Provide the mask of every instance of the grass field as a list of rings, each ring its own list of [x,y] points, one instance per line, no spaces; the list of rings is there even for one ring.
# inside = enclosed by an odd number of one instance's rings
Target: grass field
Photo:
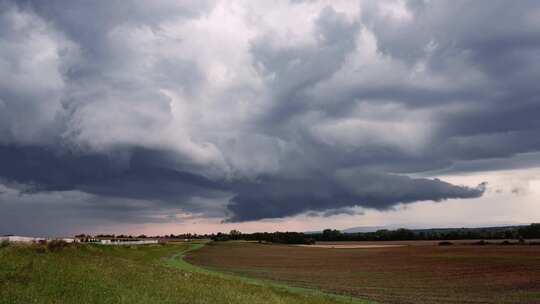
[[[204,266],[210,269],[257,278],[269,279],[297,286],[316,288],[375,300],[385,303],[540,303],[540,246],[508,246],[492,245],[482,246],[466,245],[440,246],[417,243],[408,246],[389,248],[349,249],[305,248],[307,247],[235,242],[211,243],[200,250],[190,253],[186,259],[191,263]]]
[[[153,245],[126,247],[90,245],[74,245],[55,251],[46,250],[44,246],[19,246],[11,245],[0,249],[0,303],[163,303],[326,303],[351,303],[351,299],[346,297],[338,297],[313,291],[279,286],[267,283],[218,274],[192,266],[180,259],[185,252],[201,245],[182,243],[181,244]],[[369,303],[355,299],[353,303]]]

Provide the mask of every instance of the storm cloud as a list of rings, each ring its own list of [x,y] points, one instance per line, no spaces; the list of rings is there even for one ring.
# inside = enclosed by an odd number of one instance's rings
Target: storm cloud
[[[95,1],[0,1],[0,180],[6,190],[0,193],[1,221],[7,222],[11,214],[27,214],[56,206],[77,218],[139,223],[167,219],[166,214],[181,212],[235,222],[292,216],[305,213],[334,214],[355,206],[386,211],[400,204],[482,197],[486,187],[481,181],[473,188],[421,176],[429,172],[473,171],[504,167],[517,168],[539,163],[540,137],[540,3],[526,0],[515,6],[505,1],[280,1],[272,3],[245,1]],[[64,225],[77,227],[76,220]]]

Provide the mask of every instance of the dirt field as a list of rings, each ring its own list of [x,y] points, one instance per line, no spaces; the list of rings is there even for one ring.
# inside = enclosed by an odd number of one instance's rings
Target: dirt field
[[[399,243],[408,246],[377,248],[345,249],[310,248],[294,246],[231,242],[212,243],[186,257],[189,262],[217,270],[254,277],[275,280],[297,286],[318,288],[339,293],[377,300],[383,303],[540,303],[540,246],[463,245],[437,246],[432,243]]]
[[[408,245],[394,244],[340,244],[329,244],[317,243],[319,244],[309,245],[297,245],[301,247],[312,248],[317,248],[338,249],[358,249],[365,248],[363,249],[376,248],[386,248],[399,247],[406,246]]]

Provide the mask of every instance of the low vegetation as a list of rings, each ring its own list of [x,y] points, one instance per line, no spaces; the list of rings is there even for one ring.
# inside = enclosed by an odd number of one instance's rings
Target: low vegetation
[[[449,246],[453,245],[453,243],[448,241],[441,241],[440,243],[439,241],[439,246]]]
[[[336,296],[305,290],[294,290],[259,282],[253,283],[234,277],[217,275],[208,271],[201,271],[177,258],[193,246],[189,243],[184,243],[161,245],[125,246],[76,245],[57,242],[52,244],[21,245],[2,245],[0,252],[0,303],[78,303],[251,303],[296,303],[300,304],[317,303],[350,303],[350,298],[342,299]],[[359,300],[353,300],[357,303],[366,303]]]
[[[5,240],[1,241],[0,242],[0,249],[4,248],[5,247],[9,246],[9,242]]]
[[[68,246],[68,243],[62,240],[53,240],[51,241],[46,243],[47,249],[50,251],[59,251],[63,249],[67,246]]]

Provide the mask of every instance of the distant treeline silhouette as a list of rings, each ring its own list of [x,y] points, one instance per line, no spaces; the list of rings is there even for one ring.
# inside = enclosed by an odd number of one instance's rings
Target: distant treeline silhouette
[[[247,234],[233,235],[229,234],[228,236],[230,239],[237,240],[241,239],[254,241],[275,243],[288,244],[313,244],[316,240],[309,235],[299,232],[274,232],[272,233],[265,232],[261,233],[255,233]]]
[[[529,239],[540,238],[540,224],[535,223],[527,226],[518,226],[475,228],[455,228],[433,229],[420,229],[414,230],[401,228],[394,230],[380,230],[372,232],[344,233],[338,230],[332,229],[326,229],[319,233],[284,232],[262,233],[242,233],[236,230],[232,230],[229,234],[221,233],[209,236],[213,241],[244,240],[289,244],[309,244],[319,241],[389,241],[412,240],[457,240],[476,239],[480,240],[511,239]]]
[[[454,240],[477,239],[506,239],[535,238],[540,237],[540,224],[532,224],[529,226],[494,227],[484,228],[458,228],[413,230],[401,228],[394,230],[380,230],[373,232],[343,233],[338,230],[327,229],[320,233],[309,234],[309,237],[313,238],[317,241],[389,241],[412,240]]]

